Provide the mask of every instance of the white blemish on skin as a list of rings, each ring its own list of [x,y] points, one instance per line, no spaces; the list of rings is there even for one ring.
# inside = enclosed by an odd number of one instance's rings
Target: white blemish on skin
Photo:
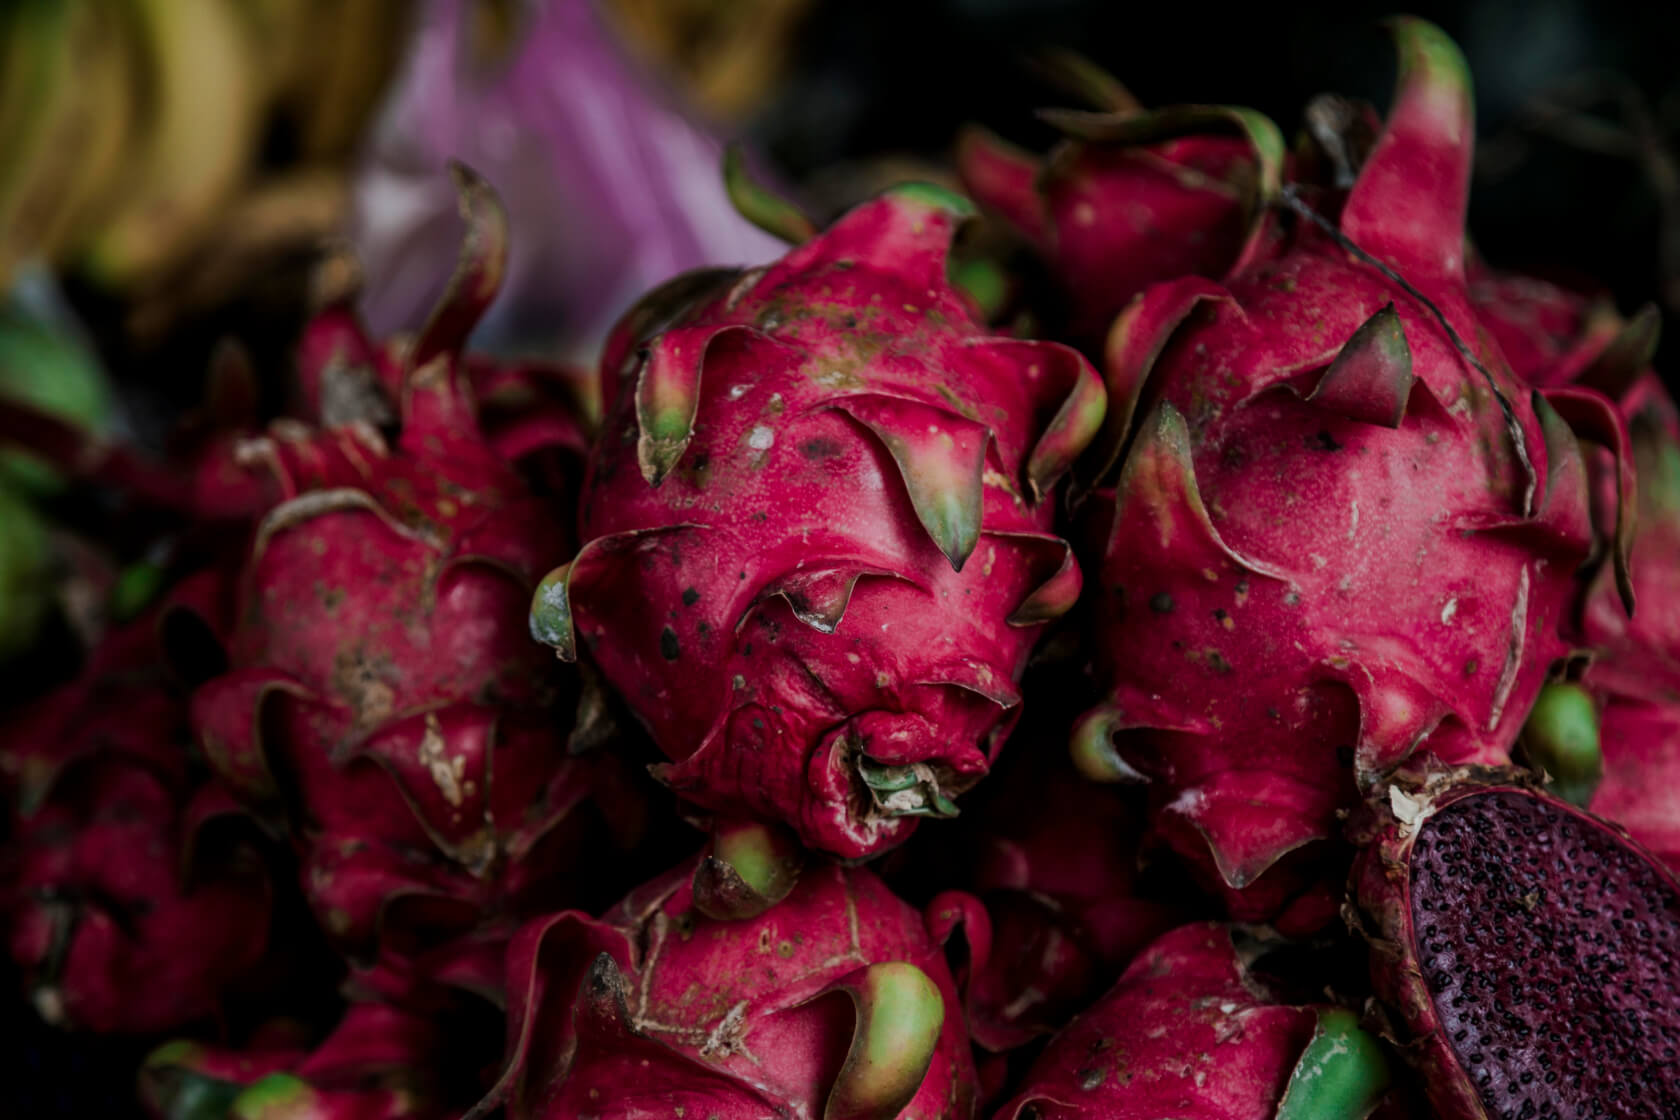
[[[1389,790],[1389,798],[1391,810],[1401,826],[1403,836],[1408,836],[1415,832],[1425,816],[1423,804],[1406,793],[1396,786],[1391,786]]]
[[[1449,624],[1457,613],[1458,605],[1458,598],[1454,595],[1446,602],[1441,611],[1440,615],[1440,619],[1443,624]]]
[[[749,386],[745,385],[734,385],[729,388],[727,395],[730,401],[738,400],[749,391]]]
[[[421,764],[427,768],[430,776],[444,798],[452,807],[458,808],[464,800],[461,782],[461,777],[464,771],[464,760],[461,756],[449,757],[440,725],[435,715],[428,715],[425,730],[418,751],[418,757]]]
[[[764,425],[756,425],[749,434],[748,447],[758,451],[766,451],[773,446],[775,438],[774,430]]]

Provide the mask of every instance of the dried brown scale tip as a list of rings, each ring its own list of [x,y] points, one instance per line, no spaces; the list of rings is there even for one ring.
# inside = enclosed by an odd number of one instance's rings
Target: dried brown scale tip
[[[1439,1113],[1451,1118],[1646,1117],[1680,1114],[1680,881],[1617,828],[1550,795],[1513,772],[1441,769],[1402,777],[1376,798],[1355,833],[1368,845],[1354,874],[1359,908],[1354,916],[1372,942],[1374,986],[1396,1013]]]

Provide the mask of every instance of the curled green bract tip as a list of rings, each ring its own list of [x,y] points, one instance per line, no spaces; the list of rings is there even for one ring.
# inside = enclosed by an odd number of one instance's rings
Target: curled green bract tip
[[[895,185],[883,192],[882,197],[897,199],[942,211],[959,219],[971,218],[977,214],[977,209],[972,201],[965,196],[948,188],[928,182],[913,181]]]
[[[859,969],[838,986],[852,998],[857,1014],[852,1044],[824,1111],[824,1120],[892,1120],[910,1102],[922,1084],[937,1049],[946,1009],[939,987],[919,968],[907,962],[883,962]]]
[[[275,1073],[267,1075],[246,1088],[232,1102],[227,1114],[233,1120],[306,1120],[315,1115],[314,1106],[318,1094],[307,1082],[291,1074]]]
[[[1521,744],[1531,764],[1544,771],[1553,781],[1553,792],[1573,805],[1586,806],[1603,776],[1599,713],[1593,699],[1580,685],[1568,682],[1554,682],[1543,687],[1522,730]]]
[[[784,829],[761,822],[722,821],[713,826],[711,848],[695,872],[693,887],[695,906],[709,917],[727,921],[753,918],[785,898],[796,884],[803,866],[803,850]]]
[[[571,661],[576,660],[576,642],[570,605],[568,587],[572,564],[565,564],[551,571],[538,585],[533,594],[529,625],[532,638],[541,643],[553,647],[562,660]]]
[[[1322,1011],[1316,1031],[1298,1060],[1276,1115],[1276,1120],[1362,1120],[1374,1111],[1390,1085],[1391,1074],[1386,1054],[1378,1040],[1360,1027],[1356,1014],[1343,1008]]]
[[[816,224],[795,205],[752,178],[747,169],[743,153],[738,145],[731,144],[724,150],[722,167],[726,190],[731,203],[742,216],[760,229],[792,244],[801,244],[817,234]]]
[[[1146,780],[1145,776],[1124,760],[1115,747],[1114,736],[1124,726],[1118,713],[1105,707],[1098,707],[1089,712],[1076,724],[1070,739],[1070,753],[1076,768],[1090,780],[1106,783],[1137,782]]]

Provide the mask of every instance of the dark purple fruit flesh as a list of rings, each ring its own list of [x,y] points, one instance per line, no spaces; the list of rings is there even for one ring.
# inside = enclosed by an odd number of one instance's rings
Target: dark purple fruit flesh
[[[1427,819],[1412,851],[1411,915],[1420,965],[1446,1040],[1490,1116],[1506,1119],[1680,1117],[1680,890],[1647,856],[1600,823],[1547,800],[1516,791],[1458,798]]]

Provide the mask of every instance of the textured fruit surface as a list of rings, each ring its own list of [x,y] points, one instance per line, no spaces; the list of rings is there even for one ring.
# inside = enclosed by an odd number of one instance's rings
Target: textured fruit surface
[[[1324,1008],[1279,1002],[1248,969],[1226,926],[1204,923],[1181,927],[1162,936],[1140,955],[1109,993],[1053,1040],[1026,1076],[1026,1087],[997,1113],[997,1120],[1154,1120],[1167,1116],[1189,1120],[1270,1120],[1307,1115],[1300,1101],[1332,1080],[1353,1084],[1348,1107],[1335,1115],[1367,1116],[1388,1086],[1387,1062],[1374,1040],[1353,1026],[1331,1019],[1342,1044],[1328,1058],[1311,1051],[1328,1015],[1347,1015]]]
[[[951,816],[954,797],[983,776],[1018,712],[1018,679],[1040,624],[1071,606],[1080,581],[1067,544],[1051,533],[1052,489],[1101,420],[1103,397],[1093,369],[1067,347],[987,336],[946,278],[947,248],[967,203],[933,187],[907,186],[865,203],[770,267],[740,275],[690,274],[657,291],[624,319],[602,358],[605,431],[592,459],[582,515],[583,550],[546,580],[533,603],[532,631],[570,657],[581,647],[632,706],[672,762],[660,775],[683,797],[720,813],[786,821],[808,846],[848,857],[867,856],[903,839],[920,816]]]
[[[975,792],[959,821],[920,833],[905,854],[911,866],[901,874],[905,881],[960,888],[936,895],[926,909],[930,930],[946,943],[965,1002],[971,1036],[985,1051],[1008,1051],[1057,1030],[1113,983],[1138,951],[1185,918],[1181,907],[1140,895],[1138,866],[1143,827],[1141,800],[1132,791],[1085,781],[1063,756],[1050,755],[1049,743],[1032,742],[1018,732],[992,779]]]
[[[1672,401],[1652,377],[1647,375],[1626,394],[1621,405],[1629,415],[1639,492],[1636,541],[1632,562],[1632,579],[1640,606],[1632,620],[1614,611],[1612,581],[1601,573],[1588,598],[1583,621],[1584,637],[1596,654],[1581,681],[1599,700],[1604,774],[1589,807],[1622,825],[1675,869],[1680,871],[1680,420]]]
[[[1631,618],[1622,608],[1613,568],[1604,565],[1594,576],[1579,619],[1579,641],[1593,653],[1580,678],[1600,707],[1601,774],[1589,805],[1596,812],[1619,823],[1674,868],[1680,868],[1680,560],[1680,414],[1648,364],[1656,343],[1652,308],[1624,321],[1604,302],[1527,277],[1481,270],[1472,295],[1518,374],[1540,384],[1592,383],[1615,393],[1629,429],[1634,473],[1637,479],[1636,536],[1628,573],[1639,608]],[[1608,522],[1616,475],[1609,453],[1600,450],[1592,462],[1599,521]]]
[[[352,331],[330,332],[319,322],[300,361],[322,409],[332,400],[332,354],[371,363],[373,380],[398,392],[394,441],[361,416],[319,430],[290,423],[244,444],[236,465],[264,478],[281,499],[261,517],[242,579],[228,673],[204,685],[193,699],[194,721],[211,761],[231,787],[250,802],[287,819],[300,850],[304,888],[324,928],[345,948],[369,956],[393,916],[421,942],[486,923],[508,922],[570,902],[581,843],[603,835],[599,820],[582,808],[591,793],[635,795],[615,756],[569,756],[564,731],[578,687],[528,635],[525,616],[536,577],[565,552],[567,533],[478,425],[462,343],[497,287],[506,251],[505,219],[487,186],[463,172],[462,195],[469,233],[455,281],[426,329],[389,369],[391,354],[366,356]]]
[[[573,912],[534,922],[518,934],[509,953],[510,1062],[499,1093],[480,1106],[480,1115],[506,1094],[510,1116],[632,1118],[686,1114],[740,1120],[762,1117],[969,1117],[973,1100],[973,1068],[959,1005],[946,966],[915,913],[869,872],[824,865],[808,868],[788,896],[758,917],[740,921],[708,919],[695,908],[691,863],[635,891],[598,922]]]
[[[1445,1116],[1652,1116],[1680,1110],[1680,1086],[1671,1075],[1680,1037],[1680,882],[1611,824],[1524,784],[1516,771],[1440,771],[1417,781],[1405,779],[1372,800],[1373,827],[1356,873],[1357,896],[1372,946],[1373,981],[1402,1026],[1434,1106]]]
[[[1268,159],[1281,150],[1283,141],[1269,121],[1244,111],[1197,107],[1190,111],[1089,113],[1064,112],[1054,117],[1071,135],[1042,161],[978,129],[964,134],[957,157],[964,186],[984,208],[1000,217],[1040,252],[1071,306],[1068,329],[1072,337],[1097,349],[1114,318],[1134,297],[1152,284],[1185,276],[1222,277],[1241,261],[1263,204]],[[1265,157],[1256,153],[1256,141],[1266,149]],[[1239,135],[1220,135],[1221,127]]]
[[[262,959],[269,936],[272,892],[267,868],[251,834],[215,831],[216,823],[240,816],[238,806],[190,763],[185,696],[164,667],[156,611],[107,637],[79,678],[16,715],[4,729],[0,760],[13,801],[4,893],[11,954],[23,972],[38,1013],[54,1024],[96,1031],[141,1033],[173,1029],[216,1015],[228,988]]]
[[[1537,691],[1566,649],[1558,625],[1594,543],[1584,461],[1562,411],[1518,381],[1481,334],[1466,291],[1461,255],[1472,138],[1469,81],[1456,48],[1433,26],[1407,19],[1394,23],[1401,56],[1399,89],[1386,127],[1347,195],[1290,187],[1302,210],[1288,241],[1220,286],[1195,278],[1152,287],[1124,312],[1108,338],[1109,428],[1097,466],[1119,459],[1101,569],[1102,645],[1111,692],[1075,735],[1080,762],[1093,776],[1150,781],[1157,829],[1227,895],[1234,916],[1268,917],[1303,890],[1320,890],[1341,873],[1320,849],[1359,790],[1420,750],[1454,762],[1502,762]],[[1566,404],[1615,429],[1614,406],[1582,390]],[[1329,918],[1328,895],[1309,908]]]

